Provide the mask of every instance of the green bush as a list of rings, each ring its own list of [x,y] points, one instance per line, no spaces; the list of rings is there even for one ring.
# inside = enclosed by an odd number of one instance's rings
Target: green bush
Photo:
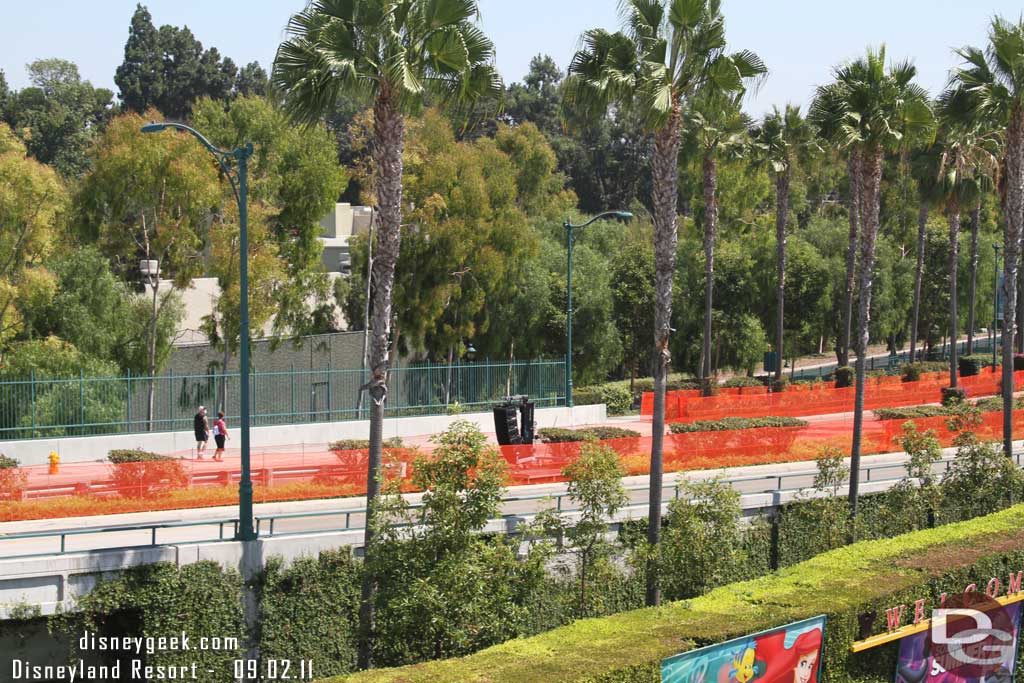
[[[991,355],[981,354],[958,356],[958,368],[960,376],[965,377],[978,375],[983,368],[992,366],[992,360]]]
[[[874,415],[880,420],[907,420],[912,419],[945,416],[952,414],[951,410],[945,406],[924,405],[920,406],[916,406],[892,408],[884,408],[873,410]]]
[[[597,619],[583,620],[532,638],[505,643],[466,657],[396,669],[363,672],[346,679],[354,683],[424,683],[428,681],[512,683],[555,681],[566,683],[658,683],[661,659],[706,644],[722,641],[824,613],[828,615],[824,668],[829,683],[890,680],[896,651],[895,644],[860,654],[850,653],[850,643],[861,638],[861,615],[875,613],[875,619],[864,622],[868,635],[885,632],[884,608],[922,598],[936,605],[941,594],[993,576],[1005,577],[1024,564],[1024,540],[1017,533],[1024,523],[1024,505],[968,522],[911,533],[884,543],[864,542],[834,550],[764,578],[728,585],[697,598]]]
[[[20,461],[0,453],[0,500],[21,500],[28,482],[28,473],[20,469]]]
[[[752,418],[731,417],[717,420],[699,421],[688,423],[670,423],[670,430],[675,434],[683,433],[713,431],[726,431],[747,429],[763,427],[795,427],[806,426],[809,422],[797,418],[772,416]]]
[[[965,388],[961,387],[942,387],[941,392],[941,402],[943,406],[955,406],[964,403],[967,398],[967,392]]]
[[[143,498],[162,494],[187,485],[188,477],[180,460],[170,457],[138,449],[117,449],[109,452],[108,459],[113,465],[111,476],[117,491],[120,495],[135,498]]]
[[[634,438],[642,435],[632,430],[622,428],[603,426],[577,429],[555,428],[547,428],[538,430],[537,435],[540,440],[545,443],[553,443],[576,442],[622,438]]]
[[[615,415],[625,414],[633,406],[634,398],[628,387],[628,382],[615,382],[583,387],[573,390],[574,405],[583,405],[606,404],[608,414]]]
[[[841,388],[853,386],[855,377],[855,372],[853,367],[847,366],[837,367],[834,373],[836,388]]]
[[[370,448],[369,439],[342,439],[329,443],[328,450],[334,451],[365,450]],[[392,437],[394,438],[384,440],[383,445],[386,448],[400,448],[404,445],[401,437]]]
[[[117,449],[109,451],[108,456],[108,460],[112,463],[116,464],[165,461],[174,459],[170,456],[162,455],[136,448],[138,449]]]
[[[730,378],[723,383],[722,386],[728,388],[761,387],[765,386],[765,382],[758,378],[739,375]]]

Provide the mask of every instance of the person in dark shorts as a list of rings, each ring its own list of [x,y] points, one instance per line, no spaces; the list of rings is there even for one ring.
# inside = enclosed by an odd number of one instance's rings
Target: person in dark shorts
[[[197,459],[202,459],[208,442],[209,430],[209,425],[206,413],[206,407],[200,406],[194,418],[194,428],[196,444]]]
[[[213,460],[218,461],[222,461],[225,446],[225,442],[229,437],[224,418],[224,413],[218,410],[217,417],[213,424],[212,429],[216,445],[216,449]]]

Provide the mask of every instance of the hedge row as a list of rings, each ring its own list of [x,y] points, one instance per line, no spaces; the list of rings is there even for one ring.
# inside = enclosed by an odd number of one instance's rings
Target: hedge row
[[[926,597],[933,606],[942,592],[956,592],[972,582],[983,586],[991,576],[1005,577],[1024,568],[1024,506],[1020,505],[985,517],[879,541],[864,542],[832,551],[760,579],[727,585],[695,599],[581,621],[534,637],[510,641],[466,657],[392,669],[372,670],[341,679],[355,683],[424,683],[443,680],[449,683],[523,683],[541,681],[592,683],[655,683],[660,680],[660,660],[674,654],[825,613],[828,617],[824,678],[831,683],[890,681],[895,664],[895,643],[856,655],[849,651],[850,644],[861,637],[860,616],[874,614],[870,634],[885,632],[885,608]]]
[[[650,377],[634,379],[632,393],[630,389],[630,380],[624,380],[573,388],[573,397],[575,405],[607,404],[609,414],[616,415],[627,413],[634,405],[639,404],[642,393],[654,391],[654,380]],[[676,373],[669,375],[666,381],[667,390],[671,391],[701,388],[699,381],[686,374]]]
[[[807,421],[790,417],[767,416],[754,418],[731,417],[715,420],[697,421],[689,423],[673,423],[669,425],[672,433],[683,433],[713,431],[726,431],[765,427],[797,427],[809,425]]]
[[[952,415],[958,412],[958,406],[926,405],[876,409],[872,412],[880,420],[898,419],[903,420]],[[975,407],[984,412],[993,412],[1003,410],[1002,397],[988,397],[974,403]],[[1014,409],[1024,409],[1024,397],[1020,397],[1014,400]]]
[[[589,427],[577,429],[553,428],[545,428],[537,431],[537,436],[544,443],[555,443],[578,442],[622,438],[632,438],[641,437],[640,433],[628,429],[604,426],[598,427]]]

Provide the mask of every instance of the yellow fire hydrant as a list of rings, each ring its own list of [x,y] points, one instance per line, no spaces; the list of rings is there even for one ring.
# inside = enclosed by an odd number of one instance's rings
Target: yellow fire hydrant
[[[59,470],[60,457],[55,451],[50,453],[48,457],[49,465],[49,474],[57,474]]]

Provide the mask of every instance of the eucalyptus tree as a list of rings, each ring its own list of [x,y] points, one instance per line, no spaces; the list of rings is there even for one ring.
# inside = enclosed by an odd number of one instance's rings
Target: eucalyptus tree
[[[652,168],[652,195],[655,261],[654,369],[655,387],[650,481],[648,541],[655,549],[660,538],[661,518],[662,453],[664,434],[665,381],[670,360],[669,341],[671,329],[672,295],[678,237],[677,212],[679,151],[684,110],[695,94],[710,86],[724,93],[743,90],[744,80],[767,71],[760,58],[750,51],[727,53],[724,22],[720,0],[621,0],[622,30],[613,33],[597,28],[583,33],[581,49],[573,56],[565,86],[565,105],[568,111],[589,118],[602,118],[614,104],[632,109],[653,137]],[[656,556],[653,552],[647,576],[646,602],[651,605],[661,602]]]
[[[370,422],[370,453],[368,461],[367,508],[371,508],[379,491],[384,411],[387,392],[394,280],[401,240],[405,116],[421,109],[425,97],[457,107],[500,94],[505,89],[495,69],[493,44],[475,23],[479,13],[477,0],[314,0],[289,20],[286,40],[279,46],[271,80],[284,97],[284,108],[295,121],[313,125],[330,116],[347,99],[372,101],[376,205],[376,245],[372,273],[372,300],[370,358],[371,380],[360,390],[367,390],[372,398]],[[372,665],[375,577],[368,571],[363,583],[360,613],[361,637],[358,665],[365,668]],[[366,523],[365,551],[373,553],[373,519]]]
[[[705,395],[710,395],[712,388],[712,323],[714,292],[714,263],[718,226],[718,162],[720,157],[738,157],[744,154],[750,142],[749,133],[753,121],[741,109],[743,90],[731,93],[724,93],[709,87],[696,98],[693,107],[689,110],[686,131],[694,148],[701,158],[703,210],[703,235],[705,286],[703,331],[699,373]]]
[[[937,103],[936,112],[940,127],[938,143],[941,150],[938,163],[938,182],[943,196],[949,229],[949,288],[950,386],[956,387],[958,383],[957,345],[959,316],[958,301],[959,238],[960,234],[962,207],[976,205],[982,193],[990,187],[990,181],[998,172],[1000,148],[998,137],[987,127],[983,118],[978,115],[971,93],[962,88],[951,88],[942,94]],[[972,261],[976,266],[978,234],[974,233],[972,245]]]
[[[825,130],[831,131],[841,146],[849,149],[856,157],[860,228],[859,253],[860,258],[859,275],[855,405],[849,495],[851,516],[856,517],[858,495],[865,384],[865,360],[869,337],[870,312],[874,273],[875,245],[879,227],[880,191],[884,155],[887,150],[898,148],[907,134],[915,135],[931,126],[933,117],[927,92],[913,81],[917,69],[908,61],[896,62],[886,69],[884,46],[878,50],[868,49],[866,56],[840,66],[834,70],[834,82],[818,88],[811,110],[812,120],[822,122]]]
[[[1017,307],[1017,276],[1021,237],[1024,232],[1024,18],[1014,22],[996,16],[990,24],[987,48],[966,47],[956,51],[965,63],[953,73],[953,82],[971,94],[976,115],[992,122],[1003,137],[1004,150],[1002,154],[1000,174],[1001,199],[1004,222],[1004,290],[1003,363],[1002,388],[1004,417],[1003,430],[1004,451],[1008,458],[1012,455],[1013,365],[1014,318]]]
[[[802,115],[798,106],[788,104],[781,111],[776,107],[766,116],[754,135],[754,145],[755,158],[759,163],[768,165],[775,177],[776,280],[775,379],[781,381],[783,364],[787,229],[788,220],[790,184],[794,168],[799,166],[810,155],[819,150],[814,129]]]

